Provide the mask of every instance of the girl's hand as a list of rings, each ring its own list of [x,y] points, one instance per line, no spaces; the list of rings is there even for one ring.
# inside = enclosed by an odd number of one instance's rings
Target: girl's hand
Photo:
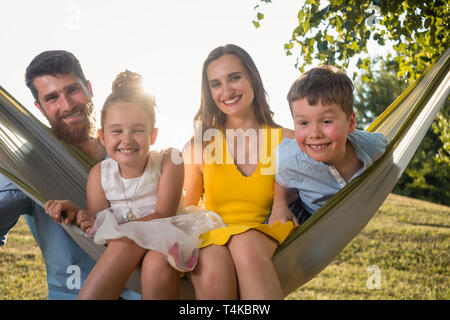
[[[96,215],[95,213],[87,212],[89,211],[79,210],[76,216],[76,222],[79,226],[86,234],[90,234],[91,231],[95,221]]]
[[[72,202],[69,200],[48,200],[44,206],[45,212],[49,215],[51,219],[60,224],[64,218],[64,223],[68,224],[72,222],[80,209]]]
[[[287,205],[283,205],[282,203],[274,203],[268,224],[271,225],[276,222],[278,221],[284,224],[288,221],[292,221],[295,226],[298,226],[299,224],[297,219]]]

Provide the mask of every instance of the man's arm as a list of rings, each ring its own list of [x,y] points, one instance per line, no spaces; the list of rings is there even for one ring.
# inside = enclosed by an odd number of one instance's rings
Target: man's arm
[[[17,222],[20,216],[20,215],[31,212],[31,206],[32,200],[27,196],[4,176],[0,173],[0,246],[6,244],[7,235],[9,231]]]

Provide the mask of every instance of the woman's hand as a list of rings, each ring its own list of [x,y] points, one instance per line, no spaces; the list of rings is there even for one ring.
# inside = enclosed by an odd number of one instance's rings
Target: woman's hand
[[[72,202],[69,200],[48,200],[44,206],[45,212],[49,215],[51,219],[60,224],[64,218],[64,223],[68,224],[72,222],[80,209]]]

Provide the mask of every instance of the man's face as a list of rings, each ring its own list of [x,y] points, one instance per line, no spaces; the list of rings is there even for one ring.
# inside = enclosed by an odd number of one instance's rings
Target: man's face
[[[45,75],[35,78],[33,82],[38,94],[39,102],[35,102],[35,104],[49,121],[52,129],[58,138],[68,143],[76,144],[84,142],[89,139],[92,124],[91,119],[93,112],[93,105],[91,101],[92,93],[89,82],[87,87],[73,72],[69,74]]]

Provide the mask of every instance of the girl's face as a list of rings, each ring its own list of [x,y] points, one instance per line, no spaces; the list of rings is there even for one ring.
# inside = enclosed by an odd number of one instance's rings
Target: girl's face
[[[305,153],[314,160],[338,167],[345,158],[346,152],[347,135],[355,130],[356,124],[354,111],[349,118],[342,109],[335,103],[324,105],[320,101],[315,105],[310,105],[306,98],[295,100],[292,104],[292,112],[294,120],[295,135],[297,143],[301,149]]]
[[[226,54],[211,62],[207,69],[207,76],[212,97],[215,103],[220,110],[228,116],[244,116],[249,112],[253,112],[252,105],[254,99],[254,95],[250,75],[240,60],[234,54]]]
[[[106,151],[110,157],[119,163],[122,173],[124,169],[144,170],[145,163],[146,163],[150,147],[156,140],[157,128],[152,128],[152,124],[149,117],[142,107],[134,103],[119,101],[112,104],[107,111],[104,121],[103,129],[99,130],[99,138]]]

